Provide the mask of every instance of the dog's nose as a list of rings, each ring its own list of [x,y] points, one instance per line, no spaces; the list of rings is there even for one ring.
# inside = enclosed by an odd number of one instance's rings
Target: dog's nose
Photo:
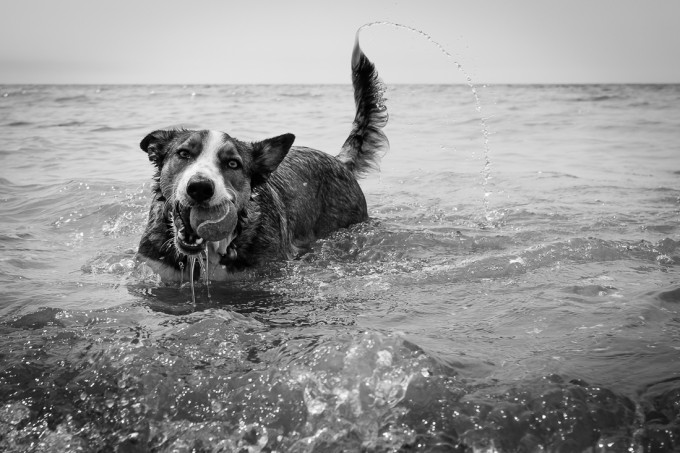
[[[196,177],[192,177],[189,181],[187,188],[187,192],[188,196],[194,200],[199,203],[209,199],[213,196],[214,192],[214,185],[212,181],[208,179],[204,178]]]

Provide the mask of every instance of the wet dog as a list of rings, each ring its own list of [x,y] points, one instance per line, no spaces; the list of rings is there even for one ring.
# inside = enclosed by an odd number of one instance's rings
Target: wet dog
[[[315,240],[337,230],[368,219],[366,201],[357,179],[376,166],[378,158],[389,146],[383,130],[388,118],[383,99],[383,86],[374,67],[356,42],[352,56],[352,76],[356,113],[350,134],[336,157],[317,150],[292,145],[295,137],[288,133],[258,142],[245,142],[218,131],[177,129],[153,131],[139,143],[156,169],[153,197],[147,225],[140,242],[138,256],[165,280],[180,280],[189,263],[194,264],[194,257],[206,253],[208,265],[202,268],[210,280],[224,280],[234,273],[269,261],[295,258]],[[208,220],[197,228],[195,218],[203,214]],[[208,229],[220,230],[216,236],[201,232]]]

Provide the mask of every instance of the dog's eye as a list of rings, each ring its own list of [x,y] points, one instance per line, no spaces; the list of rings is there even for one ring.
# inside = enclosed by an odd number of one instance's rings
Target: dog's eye
[[[183,149],[181,149],[177,151],[177,155],[181,158],[184,159],[188,159],[191,157],[191,153],[187,150]]]
[[[240,167],[240,163],[238,161],[234,160],[230,160],[227,162],[227,166],[231,169],[237,169]]]

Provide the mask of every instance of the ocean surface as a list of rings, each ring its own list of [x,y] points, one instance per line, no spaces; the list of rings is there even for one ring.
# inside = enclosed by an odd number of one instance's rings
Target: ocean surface
[[[134,258],[147,216],[153,169],[137,143],[150,131],[172,125],[217,129],[251,141],[292,131],[297,143],[336,154],[349,132],[354,110],[351,86],[12,86],[0,86],[0,451],[319,452],[668,452],[680,450],[680,85],[479,86],[388,86],[390,148],[379,171],[362,180],[372,219],[317,242],[312,251],[296,261],[271,263],[232,282],[197,286],[197,305],[192,305],[190,287],[163,284]]]

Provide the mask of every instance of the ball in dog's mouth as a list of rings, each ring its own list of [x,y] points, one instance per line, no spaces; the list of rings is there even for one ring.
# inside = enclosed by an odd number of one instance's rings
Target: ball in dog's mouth
[[[175,227],[175,243],[184,254],[198,254],[204,249],[206,241],[217,242],[232,236],[236,227],[237,217],[235,206],[229,202],[217,206],[206,208],[195,206],[185,206],[177,202],[173,214],[173,220]]]

